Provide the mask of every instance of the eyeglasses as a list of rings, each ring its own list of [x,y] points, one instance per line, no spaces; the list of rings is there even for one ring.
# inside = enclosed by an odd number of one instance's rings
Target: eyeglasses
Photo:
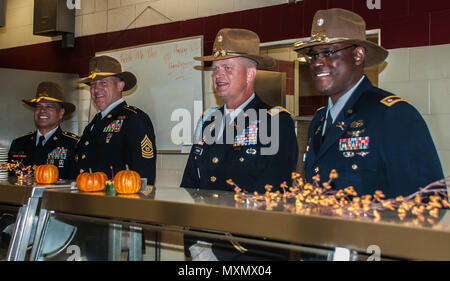
[[[308,53],[304,56],[306,60],[308,63],[312,63],[316,61],[318,59],[316,58],[327,59],[333,59],[336,53],[340,52],[340,51],[354,47],[357,47],[357,45],[351,45],[340,49],[334,50],[326,50],[316,53],[310,52]]]

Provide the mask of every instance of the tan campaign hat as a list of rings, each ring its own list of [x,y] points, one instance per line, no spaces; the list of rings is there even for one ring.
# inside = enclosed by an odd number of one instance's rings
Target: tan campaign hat
[[[294,50],[300,54],[305,55],[309,52],[310,48],[317,45],[339,43],[346,43],[355,44],[359,46],[363,46],[366,50],[365,68],[368,68],[376,66],[384,61],[388,55],[388,51],[382,47],[374,43],[367,40],[365,34],[366,24],[363,18],[355,13],[344,9],[336,8],[317,11],[313,19],[311,33],[311,37],[306,41],[299,41],[294,44]]]
[[[76,107],[75,105],[69,102],[64,101],[64,92],[62,88],[56,83],[47,81],[43,81],[38,85],[35,98],[27,100],[21,100],[26,104],[35,107],[40,101],[47,102],[54,102],[61,103],[65,111],[64,117],[65,116],[75,111]]]
[[[257,34],[252,31],[244,29],[237,29],[223,28],[217,34],[213,46],[213,54],[208,56],[194,57],[195,60],[204,61],[211,61],[222,60],[237,57],[245,57],[253,60],[258,63],[258,68],[265,68],[273,66],[275,63],[274,59],[268,56],[260,56],[260,40]]]
[[[79,82],[89,85],[92,81],[100,80],[112,76],[117,77],[126,83],[125,84],[123,91],[127,91],[133,88],[136,84],[137,80],[134,74],[128,71],[122,72],[122,68],[120,62],[114,58],[107,56],[98,56],[90,59],[89,66],[89,71],[90,75],[86,78],[82,78]]]

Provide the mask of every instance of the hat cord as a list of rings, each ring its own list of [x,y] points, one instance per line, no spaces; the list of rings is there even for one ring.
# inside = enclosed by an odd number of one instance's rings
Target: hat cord
[[[35,98],[31,100],[30,101],[30,102],[37,103],[41,101],[42,100],[48,100],[58,102],[63,102],[62,100],[54,98],[42,96],[41,97]]]
[[[95,79],[97,75],[107,76],[116,75],[117,73],[101,72],[93,72],[92,74],[88,76],[88,78],[93,79]]]

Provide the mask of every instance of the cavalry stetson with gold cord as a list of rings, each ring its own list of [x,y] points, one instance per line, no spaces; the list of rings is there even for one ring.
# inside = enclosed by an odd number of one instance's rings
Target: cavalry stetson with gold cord
[[[89,76],[80,80],[80,82],[85,84],[90,85],[91,82],[103,79],[107,77],[113,76],[118,78],[125,82],[125,85],[123,91],[127,91],[133,88],[136,84],[137,80],[134,74],[130,72],[126,71],[122,72],[122,68],[120,63],[115,59],[111,57],[107,56],[101,56],[97,57],[94,57],[90,60],[89,65]]]
[[[195,60],[204,61],[211,61],[222,60],[237,57],[245,57],[253,60],[257,62],[259,68],[265,68],[272,67],[275,63],[274,59],[268,56],[260,55],[260,40],[257,34],[252,31],[244,29],[235,29],[225,28],[220,30],[216,36],[213,46],[213,54],[211,55],[199,57],[194,57]]]
[[[317,11],[313,19],[310,40],[303,41],[299,41],[294,44],[294,50],[303,55],[307,55],[307,54],[313,46],[324,44],[345,43],[354,44],[365,47],[366,53],[365,67],[368,68],[376,66],[385,60],[388,55],[388,51],[382,47],[366,39],[365,30],[366,32],[366,24],[363,18],[357,14],[347,10],[336,8],[335,9],[321,10]]]
[[[59,177],[65,179],[70,179],[74,178],[74,168],[75,145],[79,138],[77,135],[62,130],[59,125],[63,119],[68,117],[76,109],[75,105],[65,100],[64,92],[61,86],[54,82],[48,81],[44,81],[39,84],[34,98],[21,100],[26,104],[34,108],[34,122],[37,130],[24,135],[13,140],[10,147],[9,154],[9,161],[14,161],[21,162],[24,166],[33,165],[39,165],[48,164],[57,166],[59,170]]]
[[[65,97],[63,89],[56,83],[47,81],[44,81],[39,84],[37,89],[35,98],[30,99],[26,100],[21,100],[26,104],[30,106],[35,107],[40,102],[53,102],[61,104],[65,111],[64,116],[66,116],[74,112],[76,108],[74,104],[65,101]]]
[[[157,153],[155,145],[155,135],[152,123],[148,115],[137,107],[128,105],[122,98],[122,92],[133,89],[137,83],[136,76],[132,72],[123,71],[119,62],[114,58],[107,56],[101,56],[91,58],[89,65],[89,76],[79,81],[90,86],[91,99],[99,110],[95,118],[87,125],[77,146],[76,160],[77,164],[77,173],[87,172],[90,168],[94,172],[105,172],[111,180],[114,173],[124,169],[127,165],[133,170],[138,172],[150,184],[154,183],[156,172],[156,159]]]

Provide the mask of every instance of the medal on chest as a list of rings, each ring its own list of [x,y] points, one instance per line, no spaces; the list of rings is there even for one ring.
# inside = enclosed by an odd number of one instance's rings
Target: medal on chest
[[[233,145],[234,147],[238,146],[257,145],[258,133],[259,128],[258,127],[258,123],[261,121],[257,120],[259,121],[254,121],[250,122],[249,126],[243,130],[241,134],[237,135],[235,138],[234,144]]]
[[[114,120],[113,122],[108,125],[108,126],[104,128],[103,132],[115,133],[120,132],[123,122],[123,120]]]

